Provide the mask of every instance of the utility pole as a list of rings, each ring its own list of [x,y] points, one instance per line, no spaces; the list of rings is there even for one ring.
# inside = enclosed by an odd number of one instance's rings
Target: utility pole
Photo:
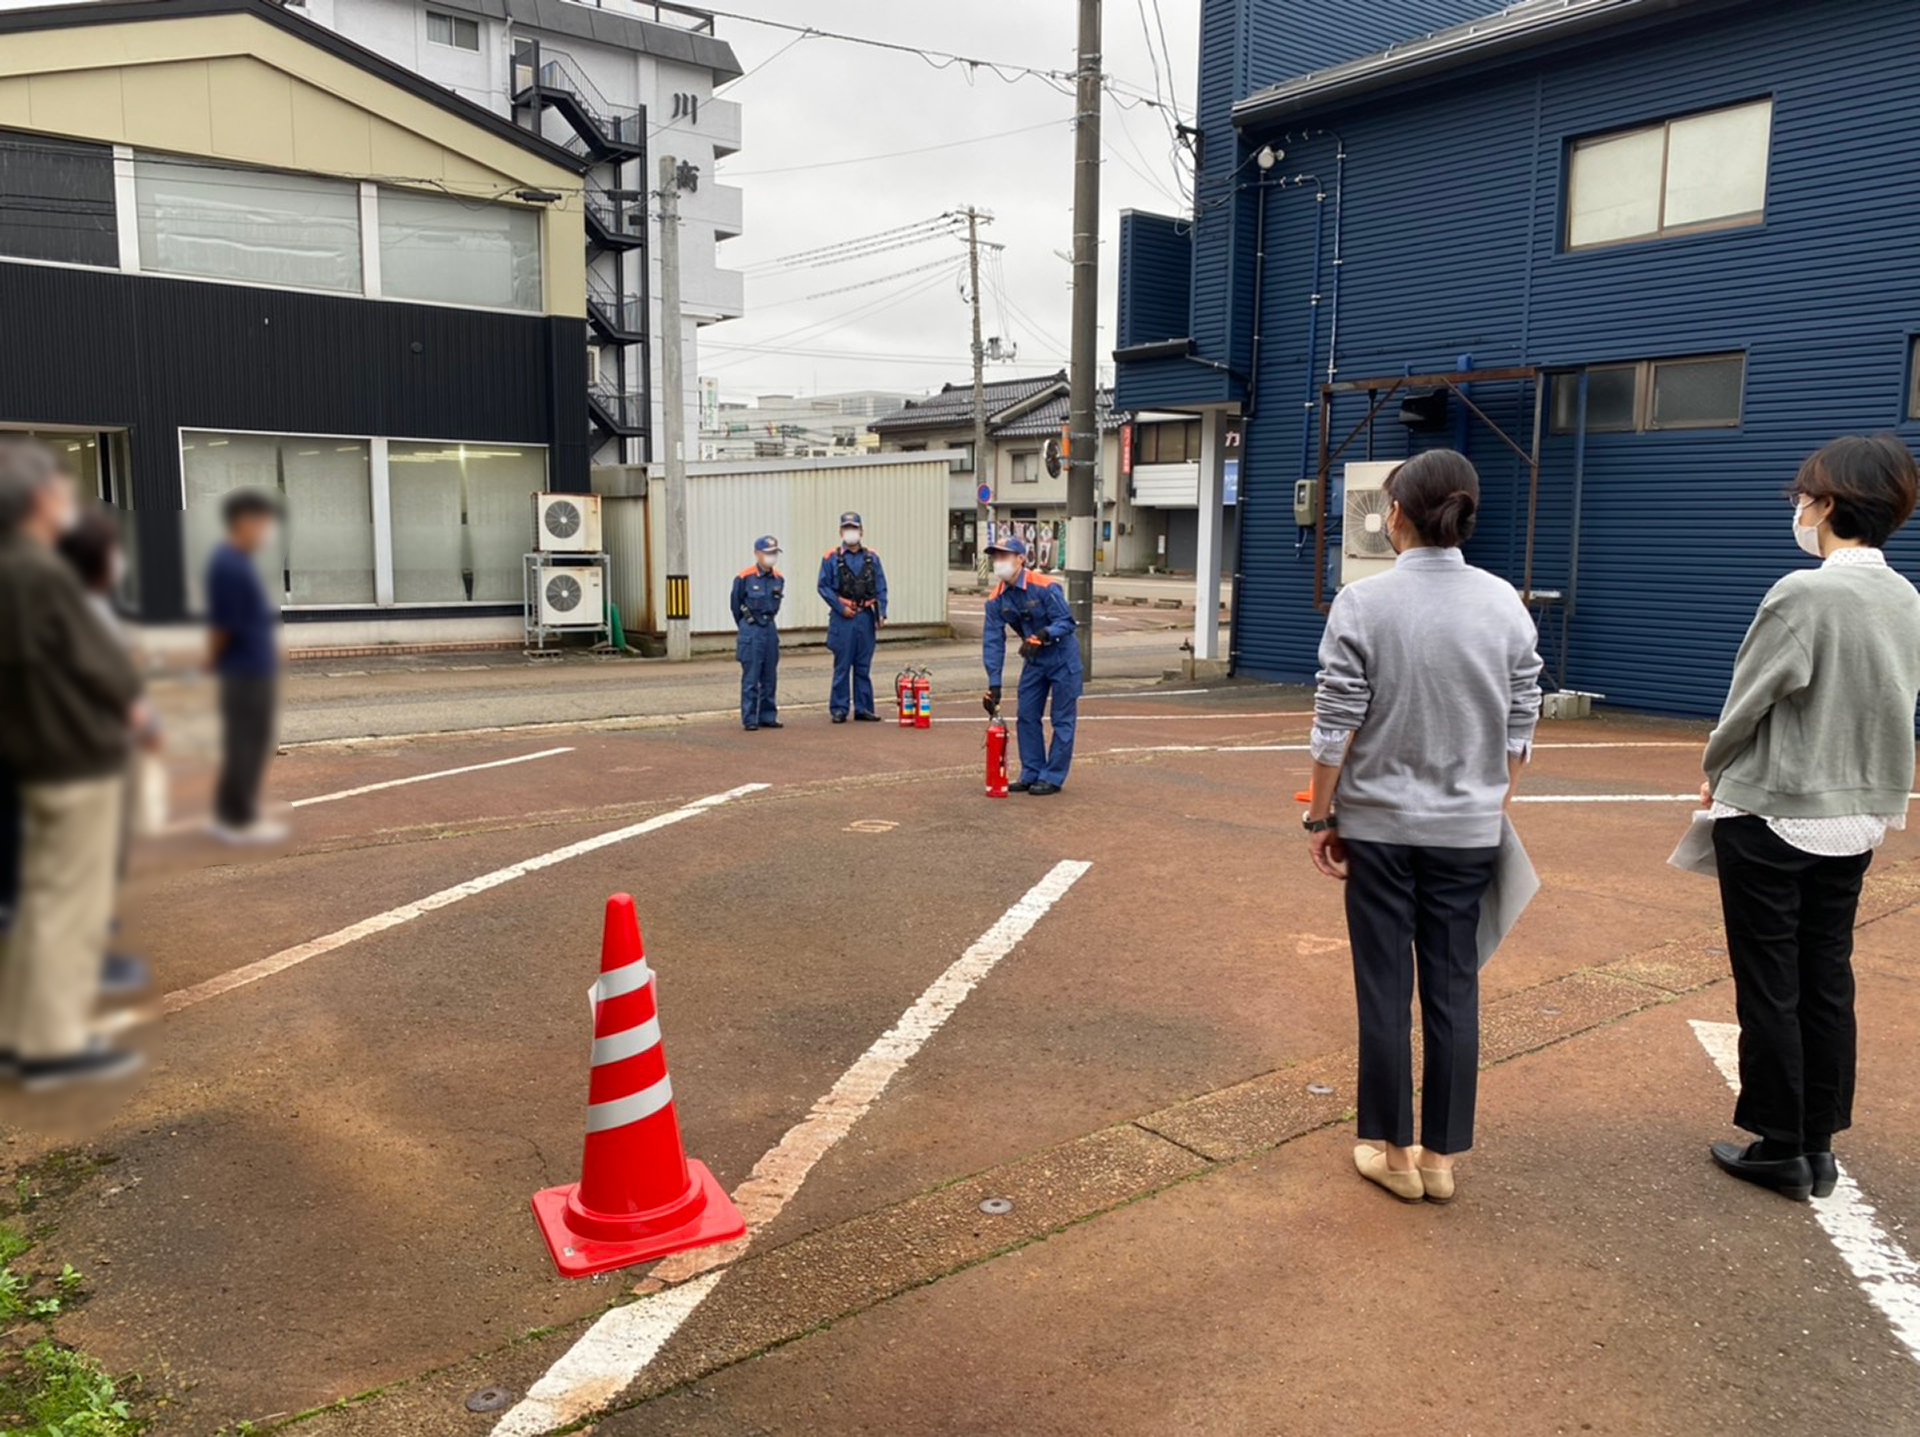
[[[666,629],[668,660],[687,661],[691,656],[689,550],[684,429],[684,393],[678,198],[678,161],[667,154],[659,160],[659,210],[662,316],[661,333],[665,508]]]
[[[973,394],[974,421],[973,467],[977,498],[980,486],[994,483],[998,476],[987,471],[987,418],[984,406],[984,374],[985,352],[983,329],[978,229],[980,214],[972,205],[967,208],[972,326]],[[987,547],[991,510],[988,502],[980,501],[976,517],[976,575],[983,584],[990,571]]]
[[[1092,639],[1093,561],[1096,529],[1095,474],[1100,452],[1097,406],[1099,179],[1102,88],[1102,0],[1079,0],[1073,231],[1070,403],[1070,456],[1067,501],[1066,568],[1067,592],[1086,678],[1093,676]]]

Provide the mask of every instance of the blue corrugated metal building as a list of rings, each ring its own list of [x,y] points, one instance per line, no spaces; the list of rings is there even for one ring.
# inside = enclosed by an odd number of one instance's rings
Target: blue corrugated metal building
[[[1117,404],[1128,409],[1228,410],[1243,417],[1233,670],[1286,681],[1311,678],[1322,621],[1315,603],[1315,533],[1295,525],[1294,482],[1318,472],[1320,388],[1331,379],[1536,368],[1545,421],[1530,581],[1567,599],[1541,611],[1551,662],[1566,641],[1563,683],[1643,710],[1703,714],[1717,710],[1744,627],[1769,584],[1798,563],[1782,494],[1804,455],[1838,433],[1893,430],[1920,439],[1915,333],[1920,333],[1920,180],[1910,139],[1920,122],[1920,7],[1903,0],[1542,0],[1498,10],[1486,0],[1356,0],[1334,17],[1312,0],[1204,0],[1201,25],[1200,162],[1193,215],[1127,214],[1122,226]],[[1446,421],[1425,432],[1395,422],[1396,400],[1341,458],[1394,459],[1436,442],[1466,448],[1486,486],[1470,560],[1523,583],[1528,545],[1528,464],[1453,396]],[[1471,402],[1527,449],[1535,421],[1535,380],[1470,385]],[[1365,393],[1333,397],[1327,429],[1336,447],[1369,409]],[[1920,537],[1902,535],[1889,556],[1905,573],[1920,573]]]

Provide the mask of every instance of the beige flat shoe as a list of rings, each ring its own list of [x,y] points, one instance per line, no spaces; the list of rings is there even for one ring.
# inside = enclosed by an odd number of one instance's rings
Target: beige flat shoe
[[[1425,1150],[1417,1147],[1413,1150],[1416,1155],[1415,1159],[1422,1182],[1425,1200],[1438,1204],[1446,1204],[1453,1200],[1455,1193],[1454,1170],[1430,1168],[1419,1161]]]
[[[1388,1168],[1385,1150],[1364,1144],[1356,1145],[1353,1156],[1356,1168],[1361,1176],[1383,1188],[1403,1202],[1419,1203],[1427,1193],[1419,1170],[1396,1171]]]

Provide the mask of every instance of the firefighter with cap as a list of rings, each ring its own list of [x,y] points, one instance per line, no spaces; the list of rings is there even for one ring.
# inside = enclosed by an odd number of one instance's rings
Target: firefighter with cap
[[[1078,701],[1083,687],[1083,669],[1076,639],[1076,625],[1062,586],[1053,576],[1026,567],[1027,547],[1019,537],[1008,536],[988,544],[997,583],[985,606],[983,657],[989,686],[982,703],[990,714],[998,708],[1008,631],[1017,637],[1024,664],[1018,684],[1017,734],[1021,773],[1011,789],[1037,796],[1057,794],[1064,785],[1072,760]],[[1050,701],[1053,733],[1050,747],[1044,736],[1042,716]]]
[[[781,552],[777,539],[769,535],[754,541],[755,563],[736,575],[730,597],[730,609],[737,626],[736,656],[742,667],[741,714],[744,729],[781,728],[776,701],[780,639],[775,620],[783,599],[785,580],[776,567]]]
[[[864,546],[862,519],[858,513],[850,512],[840,515],[840,544],[822,556],[817,589],[829,609],[828,646],[834,661],[829,707],[833,723],[845,723],[850,717],[862,722],[878,722],[870,668],[878,629],[886,620],[888,598],[887,581],[878,554]]]

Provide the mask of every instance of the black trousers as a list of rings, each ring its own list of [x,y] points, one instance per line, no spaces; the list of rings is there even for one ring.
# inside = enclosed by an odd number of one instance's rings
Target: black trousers
[[[267,765],[275,744],[276,678],[223,675],[220,679],[220,705],[223,728],[223,759],[215,797],[215,814],[221,823],[238,828],[251,825],[259,816],[259,798]]]
[[[1405,1147],[1413,1143],[1411,1012],[1417,971],[1424,1049],[1420,1143],[1441,1155],[1463,1152],[1472,1146],[1479,1049],[1478,926],[1481,901],[1495,871],[1498,847],[1467,849],[1408,846],[1346,839],[1349,867],[1346,901],[1359,1021],[1358,1136]]]
[[[1856,1071],[1855,985],[1851,962],[1858,899],[1873,856],[1821,857],[1802,852],[1775,835],[1761,817],[1743,817],[1716,822],[1714,840],[1739,1024],[1740,1093],[1733,1118],[1738,1126],[1772,1141],[1804,1147],[1809,1136],[1823,1150],[1833,1134],[1850,1127]]]

